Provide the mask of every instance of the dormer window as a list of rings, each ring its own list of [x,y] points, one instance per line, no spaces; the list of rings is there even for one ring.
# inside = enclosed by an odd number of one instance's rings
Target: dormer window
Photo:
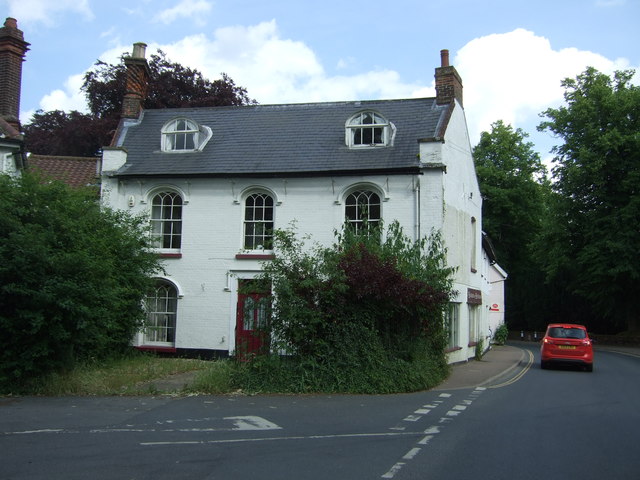
[[[205,126],[200,126],[196,123],[190,120],[182,118],[178,118],[171,121],[164,126],[162,130],[162,150],[166,152],[185,152],[201,150],[211,137],[212,132],[210,128]]]
[[[357,114],[348,120],[346,126],[346,140],[348,146],[357,148],[364,147],[376,147],[391,145],[394,130],[393,125],[380,115],[374,112],[369,111],[365,111]]]

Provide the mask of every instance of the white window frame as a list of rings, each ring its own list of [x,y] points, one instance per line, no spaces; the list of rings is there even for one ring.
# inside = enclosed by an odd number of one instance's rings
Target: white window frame
[[[365,218],[369,225],[374,225],[379,226],[382,219],[382,196],[380,192],[367,186],[351,189],[345,194],[344,201],[344,222],[355,228],[355,233],[361,233]],[[367,194],[366,213],[364,217],[361,212],[358,212],[360,203],[358,200]],[[378,214],[377,218],[371,218],[371,208],[374,204],[378,209]],[[377,203],[371,203],[371,195],[376,195],[378,199]],[[355,218],[349,217],[353,212],[348,211],[354,207],[356,207]],[[355,203],[350,202],[351,196],[355,196]]]
[[[183,236],[182,229],[184,213],[184,199],[180,193],[170,190],[162,190],[154,192],[151,196],[151,213],[150,217],[152,241],[152,246],[162,252],[173,253],[177,253],[181,251]],[[179,218],[175,217],[175,209],[180,206],[180,214]],[[180,199],[180,205],[175,205],[175,198]],[[168,196],[173,200],[169,203],[164,201]],[[165,246],[165,240],[169,238],[169,246]],[[162,197],[160,203],[156,203],[157,197]],[[176,226],[179,231],[176,233]]]
[[[147,311],[147,317],[142,331],[143,335],[143,345],[152,346],[175,347],[176,341],[178,300],[180,297],[178,287],[171,282],[163,279],[158,279],[152,291],[145,299],[145,307]]]
[[[356,149],[365,148],[376,148],[385,147],[391,145],[395,134],[395,126],[380,114],[374,111],[366,110],[358,113],[349,118],[345,124],[346,130],[345,136],[347,147]],[[371,130],[371,142],[365,142],[365,131]],[[379,128],[382,130],[379,140],[377,142],[374,130]]]
[[[162,136],[162,151],[168,153],[181,153],[198,151],[202,150],[213,134],[209,127],[202,125],[198,125],[195,121],[181,117],[173,119],[165,124],[161,130]],[[187,143],[189,137],[191,138],[191,142]]]
[[[480,305],[476,304],[468,304],[468,316],[469,338],[469,346],[473,346],[478,343],[479,339],[479,335]]]
[[[244,197],[242,213],[243,217],[242,223],[243,225],[242,244],[243,250],[248,251],[264,253],[271,253],[273,250],[273,232],[275,227],[276,205],[277,203],[275,197],[271,192],[254,190],[247,193]],[[248,200],[255,197],[261,197],[264,199],[270,199],[271,205],[264,204],[260,207],[252,206],[251,218],[248,218],[249,211]],[[265,219],[268,208],[271,212],[270,219]],[[261,210],[263,214],[256,217],[257,209]],[[256,234],[256,227],[259,227],[260,233]],[[254,240],[250,242],[247,242],[248,237]],[[263,239],[262,243],[258,243],[259,238]],[[248,231],[250,227],[254,228],[252,232]]]
[[[460,314],[460,303],[452,302],[448,306],[445,315],[448,338],[448,348],[451,349],[459,348]]]

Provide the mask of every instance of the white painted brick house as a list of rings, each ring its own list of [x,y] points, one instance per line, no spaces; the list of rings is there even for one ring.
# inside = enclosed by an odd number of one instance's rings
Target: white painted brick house
[[[327,244],[334,240],[333,233],[347,221],[358,224],[365,210],[369,220],[399,221],[406,233],[415,238],[429,234],[434,228],[442,231],[448,250],[448,264],[456,267],[455,288],[458,294],[450,308],[450,362],[462,361],[474,355],[475,343],[488,334],[488,309],[482,249],[481,202],[462,103],[462,83],[454,67],[448,65],[448,51],[442,51],[442,66],[436,69],[436,98],[203,108],[142,110],[147,70],[143,44],[135,44],[133,56],[126,60],[131,75],[121,124],[111,146],[104,149],[102,165],[102,202],[116,208],[150,215],[167,275],[158,279],[157,290],[149,299],[149,324],[153,327],[139,334],[134,343],[140,348],[230,354],[260,319],[261,312],[251,303],[252,297],[238,294],[239,283],[253,279],[272,255],[270,230],[296,223],[298,233],[311,235],[314,241]]]

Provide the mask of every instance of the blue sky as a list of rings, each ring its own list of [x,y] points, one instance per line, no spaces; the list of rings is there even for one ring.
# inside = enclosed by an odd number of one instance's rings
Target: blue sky
[[[640,0],[394,0],[326,0],[322,2],[293,0],[0,0],[5,17],[14,17],[31,46],[24,65],[21,117],[25,123],[36,109],[86,110],[84,98],[79,89],[84,74],[98,58],[113,63],[136,42],[146,42],[148,55],[161,48],[171,60],[199,69],[207,77],[214,80],[224,71],[260,103],[281,103],[434,96],[433,74],[440,61],[440,49],[446,49],[463,80],[465,108],[472,144],[478,143],[479,134],[499,118],[526,131],[544,159],[553,141],[548,135],[535,132],[540,111],[562,104],[561,79],[575,76],[591,65],[606,73],[629,68],[640,70]]]

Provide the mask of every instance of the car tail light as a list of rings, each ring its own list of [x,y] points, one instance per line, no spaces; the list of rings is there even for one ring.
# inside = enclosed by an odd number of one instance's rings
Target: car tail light
[[[554,343],[551,339],[547,338],[543,338],[545,339],[543,340],[545,344],[554,344]]]
[[[590,340],[588,339],[582,341],[582,345],[586,346],[590,346],[591,344]]]

